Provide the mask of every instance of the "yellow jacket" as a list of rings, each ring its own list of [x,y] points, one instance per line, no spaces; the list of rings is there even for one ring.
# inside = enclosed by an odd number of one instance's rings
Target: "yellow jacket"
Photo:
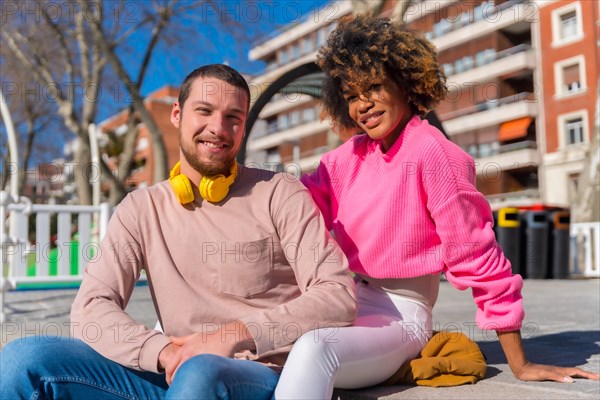
[[[485,358],[478,345],[462,333],[454,332],[436,332],[417,357],[407,362],[390,378],[383,384],[412,384],[435,387],[455,386],[469,383],[473,384],[484,377],[486,372],[486,363]]]

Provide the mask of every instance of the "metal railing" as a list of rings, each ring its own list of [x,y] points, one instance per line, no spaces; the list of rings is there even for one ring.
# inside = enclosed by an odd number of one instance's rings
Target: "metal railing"
[[[439,116],[442,121],[446,121],[452,119],[493,109],[506,105],[521,102],[528,102],[532,103],[537,101],[534,93],[530,92],[521,92],[521,93],[510,95],[502,98],[492,99],[470,106],[446,113]]]
[[[570,225],[571,251],[571,258],[572,274],[579,275],[587,277],[595,277],[600,278],[600,222],[592,222],[588,223],[575,223]]]
[[[32,204],[28,198],[22,196],[16,200],[5,192],[0,192],[0,256],[2,272],[0,276],[0,321],[4,321],[4,292],[32,284],[36,286],[47,284],[81,282],[85,265],[99,254],[99,243],[106,231],[112,208],[107,202],[96,206]]]

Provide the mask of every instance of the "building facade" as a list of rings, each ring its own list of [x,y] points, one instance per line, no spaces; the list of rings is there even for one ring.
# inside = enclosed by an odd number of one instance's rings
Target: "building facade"
[[[478,0],[469,1],[439,0],[414,2],[407,7],[405,2],[397,1],[368,2],[372,10],[394,18],[402,15],[408,28],[423,32],[435,45],[448,79],[449,97],[435,109],[447,135],[474,158],[477,170],[477,186],[486,196],[493,208],[539,204],[568,207],[573,203],[578,179],[589,153],[594,130],[594,117],[598,99],[598,2],[581,0],[576,1]],[[315,111],[306,111],[308,117],[318,116],[318,108],[312,99],[300,95],[298,102],[285,101],[285,95],[280,94],[260,113],[267,129],[254,128],[248,143],[249,155],[262,151],[265,161],[285,163],[297,161],[302,172],[313,168],[323,152],[338,145],[327,125],[316,120],[305,121],[302,117],[306,109],[315,107]],[[328,33],[336,23],[322,24],[311,20],[290,28],[254,47],[249,58],[265,60],[268,66],[265,73],[255,79],[263,83],[300,63],[314,60],[316,49],[308,46],[311,51],[301,52],[303,42],[319,32]],[[336,7],[341,11],[338,17],[366,9],[364,2],[339,2]]]
[[[328,124],[320,121],[318,104],[315,98],[318,97],[318,74],[313,74],[296,80],[274,96],[259,114],[259,119],[248,135],[246,164],[256,164],[267,169],[283,169],[295,174],[316,168],[322,154],[342,143]],[[329,34],[334,28],[338,19],[352,13],[352,4],[349,0],[331,3],[308,14],[302,22],[286,28],[254,45],[249,54],[251,61],[260,60],[266,63],[265,72],[250,79],[250,85],[254,99],[267,87],[282,76],[298,67],[315,61],[318,50],[325,42]]]
[[[168,166],[172,167],[179,159],[179,139],[178,130],[171,124],[170,117],[173,103],[177,100],[179,89],[171,86],[165,86],[149,94],[144,101],[145,106],[154,119],[162,135],[166,153]],[[153,185],[154,159],[150,132],[144,124],[138,122],[138,131],[133,159],[133,169],[125,181],[127,190]],[[119,146],[128,130],[129,111],[125,110],[98,124],[102,133],[99,139],[101,143],[109,143],[101,136],[112,135],[110,143],[117,143],[117,148],[111,151],[104,146],[102,157],[112,171],[116,170],[120,150]]]

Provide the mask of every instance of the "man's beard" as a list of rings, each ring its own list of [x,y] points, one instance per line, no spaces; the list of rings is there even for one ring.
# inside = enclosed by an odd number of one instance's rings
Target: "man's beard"
[[[227,176],[228,176],[232,165],[234,161],[234,157],[229,158],[222,160],[218,160],[206,162],[203,162],[198,159],[196,149],[190,150],[187,145],[182,142],[181,145],[181,149],[184,156],[189,165],[203,176],[213,176],[221,174]]]

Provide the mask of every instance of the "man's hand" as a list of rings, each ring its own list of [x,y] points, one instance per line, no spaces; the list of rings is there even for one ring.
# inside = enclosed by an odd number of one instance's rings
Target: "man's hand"
[[[159,354],[158,365],[158,371],[164,371],[181,346],[179,346],[171,342],[167,346],[163,348]]]
[[[164,356],[170,358],[165,369],[167,383],[170,385],[178,368],[190,358],[200,354],[210,354],[219,355],[225,357],[231,357],[237,352],[245,350],[253,350],[255,345],[251,335],[244,324],[238,321],[223,325],[221,328],[211,332],[201,332],[183,337],[169,337],[172,343],[165,348],[166,349],[173,345],[177,347],[176,352],[172,356],[168,353]]]

